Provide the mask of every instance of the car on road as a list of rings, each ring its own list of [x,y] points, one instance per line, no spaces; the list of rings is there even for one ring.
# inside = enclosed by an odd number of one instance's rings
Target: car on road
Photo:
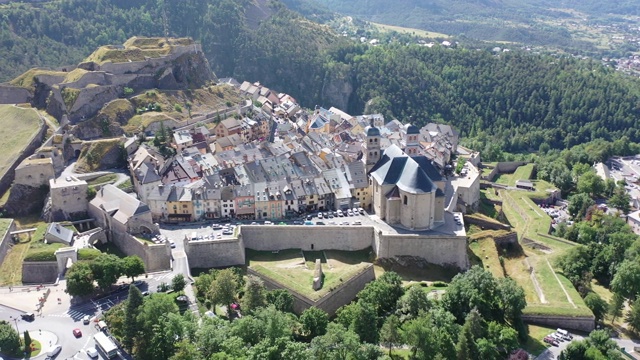
[[[550,336],[546,336],[543,340],[544,342],[556,347],[559,346],[557,341],[552,337]]]
[[[57,355],[61,352],[62,346],[60,345],[56,345],[50,349],[46,354],[48,358],[51,358]]]
[[[150,295],[149,291],[143,291],[141,294],[144,296],[146,296]]]
[[[183,295],[176,297],[176,301],[181,302],[188,302],[189,300],[187,296]]]
[[[86,349],[86,351],[87,355],[91,358],[98,358],[98,351],[93,347]]]
[[[174,241],[172,240],[170,240],[169,243],[170,243],[170,247],[172,248],[176,248],[176,245]]]
[[[35,315],[33,313],[29,312],[21,315],[21,318],[26,321],[34,321],[35,319]]]
[[[78,328],[77,328],[73,330],[73,335],[77,338],[78,338],[82,337],[82,333],[80,329]]]
[[[90,322],[90,317],[89,315],[85,315],[82,319],[84,325],[88,325]]]

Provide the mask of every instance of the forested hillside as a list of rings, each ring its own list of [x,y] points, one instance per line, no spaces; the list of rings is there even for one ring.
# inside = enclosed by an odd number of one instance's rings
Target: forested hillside
[[[624,135],[635,141],[640,140],[639,127],[637,121],[640,84],[637,80],[617,73],[594,62],[564,58],[560,59],[521,53],[504,53],[498,56],[489,52],[459,49],[454,51],[441,47],[430,48],[414,46],[371,47],[359,56],[347,55],[352,64],[356,91],[351,110],[356,114],[370,98],[375,100],[368,110],[394,116],[406,122],[412,117],[420,125],[432,120],[451,122],[467,137],[485,136],[498,140],[490,142],[508,151],[536,149],[544,142],[554,148],[568,147],[597,138],[614,139]]]
[[[264,0],[191,0],[178,2],[157,0],[60,0],[39,4],[11,3],[0,7],[0,75],[5,81],[34,66],[53,66],[75,64],[91,53],[98,45],[123,43],[129,36],[162,36],[166,32],[171,36],[190,36],[199,41],[218,77],[233,76],[240,80],[259,81],[274,89],[292,94],[304,107],[337,106],[357,115],[365,111],[383,113],[388,117],[423,125],[431,120],[452,123],[482,151],[526,151],[546,144],[552,148],[565,148],[598,138],[613,140],[625,135],[632,141],[640,142],[639,104],[640,82],[592,61],[553,57],[515,51],[499,54],[462,48],[426,47],[390,44],[374,47],[353,42],[308,18],[330,16],[321,9],[299,5],[308,19],[289,10],[280,2]]]

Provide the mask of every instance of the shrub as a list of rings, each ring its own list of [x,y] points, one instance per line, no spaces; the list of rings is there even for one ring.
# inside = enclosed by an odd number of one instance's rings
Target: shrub
[[[447,287],[448,285],[448,284],[442,281],[437,281],[433,282],[432,286],[437,287]]]
[[[176,104],[174,105],[174,109],[176,112],[180,112],[181,113],[183,109],[182,108],[180,104]]]

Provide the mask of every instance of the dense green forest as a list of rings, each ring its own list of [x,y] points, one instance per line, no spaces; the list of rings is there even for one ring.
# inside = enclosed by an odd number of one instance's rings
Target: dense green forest
[[[192,0],[177,2],[157,0],[60,0],[42,4],[11,3],[0,7],[0,75],[4,81],[33,66],[55,66],[76,63],[91,53],[98,45],[120,43],[133,35],[161,36],[166,32],[171,36],[190,36],[200,42],[217,76],[234,76],[240,80],[259,81],[276,90],[291,93],[305,108],[317,105],[345,107],[350,113],[381,112],[388,117],[423,125],[430,121],[448,122],[456,126],[472,145],[488,154],[536,150],[542,145],[560,149],[596,139],[614,140],[623,136],[634,142],[640,141],[640,126],[637,122],[640,84],[637,80],[617,73],[593,61],[551,57],[516,51],[497,55],[492,52],[435,46],[431,48],[393,43],[375,47],[357,43],[336,34],[328,27],[311,21],[291,11],[278,1],[251,2],[247,0]],[[330,16],[325,12],[303,3],[300,7],[310,18]],[[343,95],[344,89],[353,89],[347,99]]]
[[[144,298],[135,286],[131,286],[128,300],[111,308],[105,317],[112,333],[136,359],[168,359],[211,360],[215,359],[316,360],[334,359],[353,360],[391,359],[389,355],[394,348],[403,347],[412,359],[505,359],[515,350],[514,359],[526,359],[526,353],[516,350],[527,340],[527,329],[520,317],[526,304],[524,292],[511,278],[493,278],[491,273],[477,266],[452,279],[441,299],[430,299],[428,289],[416,284],[404,288],[400,275],[388,271],[366,286],[353,302],[340,308],[332,321],[323,310],[311,307],[298,316],[293,313],[294,298],[285,290],[267,291],[261,279],[253,276],[243,276],[241,269],[211,270],[198,276],[195,285],[200,306],[212,311],[199,320],[175,299],[175,294],[156,293]],[[447,285],[439,282],[440,288]]]

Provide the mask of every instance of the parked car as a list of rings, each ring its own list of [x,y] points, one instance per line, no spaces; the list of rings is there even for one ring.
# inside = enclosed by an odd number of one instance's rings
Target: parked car
[[[361,221],[355,221],[354,220],[353,225],[362,225]]]
[[[347,215],[348,216],[352,216],[354,215],[351,209],[349,209],[346,211]]]
[[[59,354],[60,353],[62,348],[61,345],[56,345],[50,349],[47,353],[47,357],[53,357]]]
[[[358,207],[358,210],[361,215],[365,215],[365,211],[364,209],[360,207],[359,209]]]
[[[341,211],[343,210],[337,210],[337,213],[339,217],[343,217],[344,215],[345,214]]]
[[[170,247],[172,248],[176,248],[176,245],[174,241],[172,240],[170,240],[169,243],[170,243]]]
[[[321,212],[318,213],[318,218],[321,219],[323,219],[323,213]]]
[[[93,347],[86,349],[86,351],[87,355],[91,358],[98,358],[98,351]]]
[[[543,340],[544,342],[549,344],[553,346],[558,346],[558,342],[552,337],[550,336],[546,336]]]

